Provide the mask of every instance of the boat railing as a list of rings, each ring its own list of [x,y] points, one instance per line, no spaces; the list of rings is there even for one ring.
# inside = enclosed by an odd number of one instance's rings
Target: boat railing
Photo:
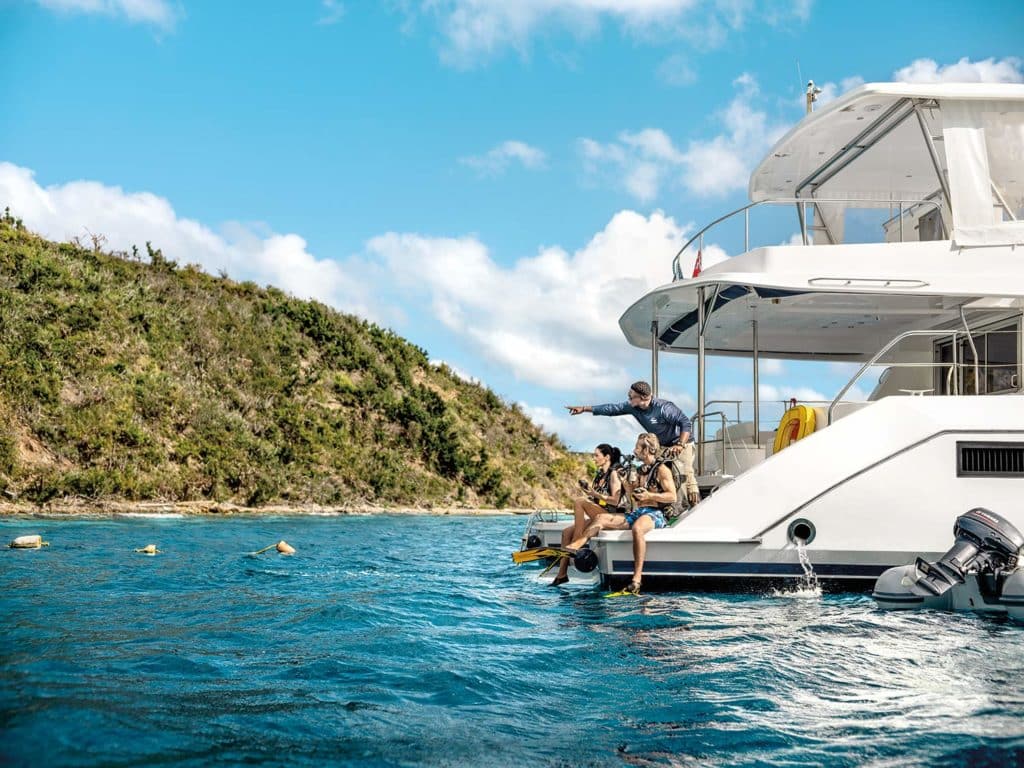
[[[718,466],[720,471],[725,471],[727,451],[731,448],[759,448],[763,445],[760,434],[765,425],[776,424],[781,415],[791,406],[792,399],[786,400],[769,401],[760,405],[779,405],[779,415],[761,419],[761,423],[754,425],[753,419],[745,420],[742,416],[743,405],[753,407],[753,401],[719,399],[706,402],[706,406],[729,406],[730,414],[723,410],[705,411],[703,420],[707,426],[711,421],[711,428],[719,436],[699,441],[696,447],[698,468],[703,471],[705,463],[704,447],[714,446],[718,453]],[[729,427],[739,427],[750,423],[752,432],[750,441],[745,435],[735,436]],[[816,401],[800,400],[800,404],[825,407],[832,401]],[[691,419],[696,425],[700,420],[702,415],[698,414]]]
[[[933,199],[910,199],[876,200],[860,198],[771,198],[750,203],[734,210],[714,220],[702,228],[685,243],[674,256],[672,264],[673,279],[678,280],[684,278],[680,266],[680,259],[683,253],[695,243],[698,243],[698,252],[703,250],[705,235],[718,225],[740,214],[744,215],[744,242],[743,253],[750,250],[750,210],[763,205],[796,205],[803,245],[811,245],[809,230],[817,227],[808,227],[808,205],[813,209],[819,204],[838,204],[848,206],[857,204],[861,207],[897,207],[898,212],[890,221],[898,219],[900,223],[899,232],[899,243],[904,241],[903,223],[905,212],[918,209],[922,206],[931,206],[937,210],[942,210],[940,201]]]
[[[760,424],[754,425],[751,419],[753,443],[748,442],[744,437],[735,438],[730,429],[748,423],[741,418],[741,407],[748,401],[738,400],[713,400],[707,402],[705,406],[732,406],[735,412],[732,419],[724,410],[706,411],[702,414],[697,414],[692,418],[695,424],[700,422],[702,417],[706,426],[712,419],[717,427],[717,437],[704,439],[696,444],[698,470],[703,471],[705,463],[705,455],[704,448],[708,446],[716,446],[719,454],[719,470],[724,472],[726,465],[726,453],[729,448],[742,447],[760,447]],[[788,401],[778,401],[784,411]]]
[[[694,426],[702,420],[706,425],[711,418],[718,419],[721,426],[719,432],[720,437],[707,439],[697,442],[696,448],[697,474],[703,474],[704,464],[705,447],[717,444],[720,450],[719,465],[720,470],[724,470],[726,462],[726,442],[728,438],[728,431],[729,419],[724,411],[706,411],[702,414],[696,414],[692,420]],[[724,401],[711,401],[715,403]]]
[[[935,368],[946,369],[945,380],[945,391],[953,395],[961,395],[960,378],[957,373],[966,369],[973,371],[974,377],[974,394],[979,392],[980,369],[994,367],[978,362],[976,349],[972,361],[960,361],[956,359],[956,354],[958,338],[963,337],[973,346],[973,340],[969,331],[961,331],[949,329],[914,329],[897,335],[866,361],[829,404],[828,411],[828,424],[833,424],[835,408],[842,402],[843,396],[848,392],[868,369],[878,365],[884,365],[890,370],[896,368]],[[906,361],[879,363],[882,357],[903,340],[912,337],[941,337],[950,339],[954,359],[950,361],[922,362]],[[934,388],[899,390],[909,395],[925,395],[934,392]]]

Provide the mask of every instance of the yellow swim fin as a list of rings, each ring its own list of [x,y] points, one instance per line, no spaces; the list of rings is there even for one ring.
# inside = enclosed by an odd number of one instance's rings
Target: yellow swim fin
[[[618,591],[608,593],[603,596],[606,598],[612,598],[628,596],[639,596],[640,592],[640,584],[631,583],[623,589]]]
[[[575,553],[564,549],[553,547],[535,547],[511,553],[514,564],[520,564],[551,558],[572,557]]]

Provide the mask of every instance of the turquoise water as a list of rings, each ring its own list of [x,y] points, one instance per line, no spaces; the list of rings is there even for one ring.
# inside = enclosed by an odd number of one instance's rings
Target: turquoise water
[[[695,766],[746,765],[1004,766],[1024,763],[1024,627],[1000,619],[936,613],[881,613],[865,595],[810,597],[666,594],[608,600],[597,589],[550,589],[537,580],[538,569],[512,566],[508,553],[518,544],[523,518],[381,517],[350,518],[0,520],[0,539],[40,532],[52,545],[40,551],[0,550],[0,575],[4,628],[0,645],[0,763],[12,765],[312,765]],[[284,538],[298,550],[294,557],[245,554]],[[131,550],[156,542],[164,554],[148,558]]]

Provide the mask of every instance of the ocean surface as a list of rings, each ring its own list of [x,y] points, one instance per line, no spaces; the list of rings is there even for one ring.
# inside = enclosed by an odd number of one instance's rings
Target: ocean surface
[[[674,593],[608,600],[596,586],[550,589],[535,567],[512,565],[525,517],[367,517],[3,519],[0,540],[40,532],[51,545],[39,551],[0,550],[0,764],[59,766],[104,765],[641,766],[1011,766],[1024,764],[1024,627],[1004,619],[965,614],[879,612],[867,595],[719,595]],[[247,554],[282,539],[296,547],[295,556]],[[133,552],[151,542],[163,551],[153,558]]]

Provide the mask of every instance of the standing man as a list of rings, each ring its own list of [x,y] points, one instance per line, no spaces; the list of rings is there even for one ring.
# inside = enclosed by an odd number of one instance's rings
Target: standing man
[[[632,415],[643,427],[645,431],[656,435],[663,450],[664,455],[676,461],[686,481],[687,498],[692,506],[700,500],[699,490],[693,470],[694,446],[692,439],[690,419],[671,401],[653,397],[651,385],[644,381],[637,381],[630,386],[627,402],[587,406],[566,406],[572,416],[587,412],[602,416]]]

